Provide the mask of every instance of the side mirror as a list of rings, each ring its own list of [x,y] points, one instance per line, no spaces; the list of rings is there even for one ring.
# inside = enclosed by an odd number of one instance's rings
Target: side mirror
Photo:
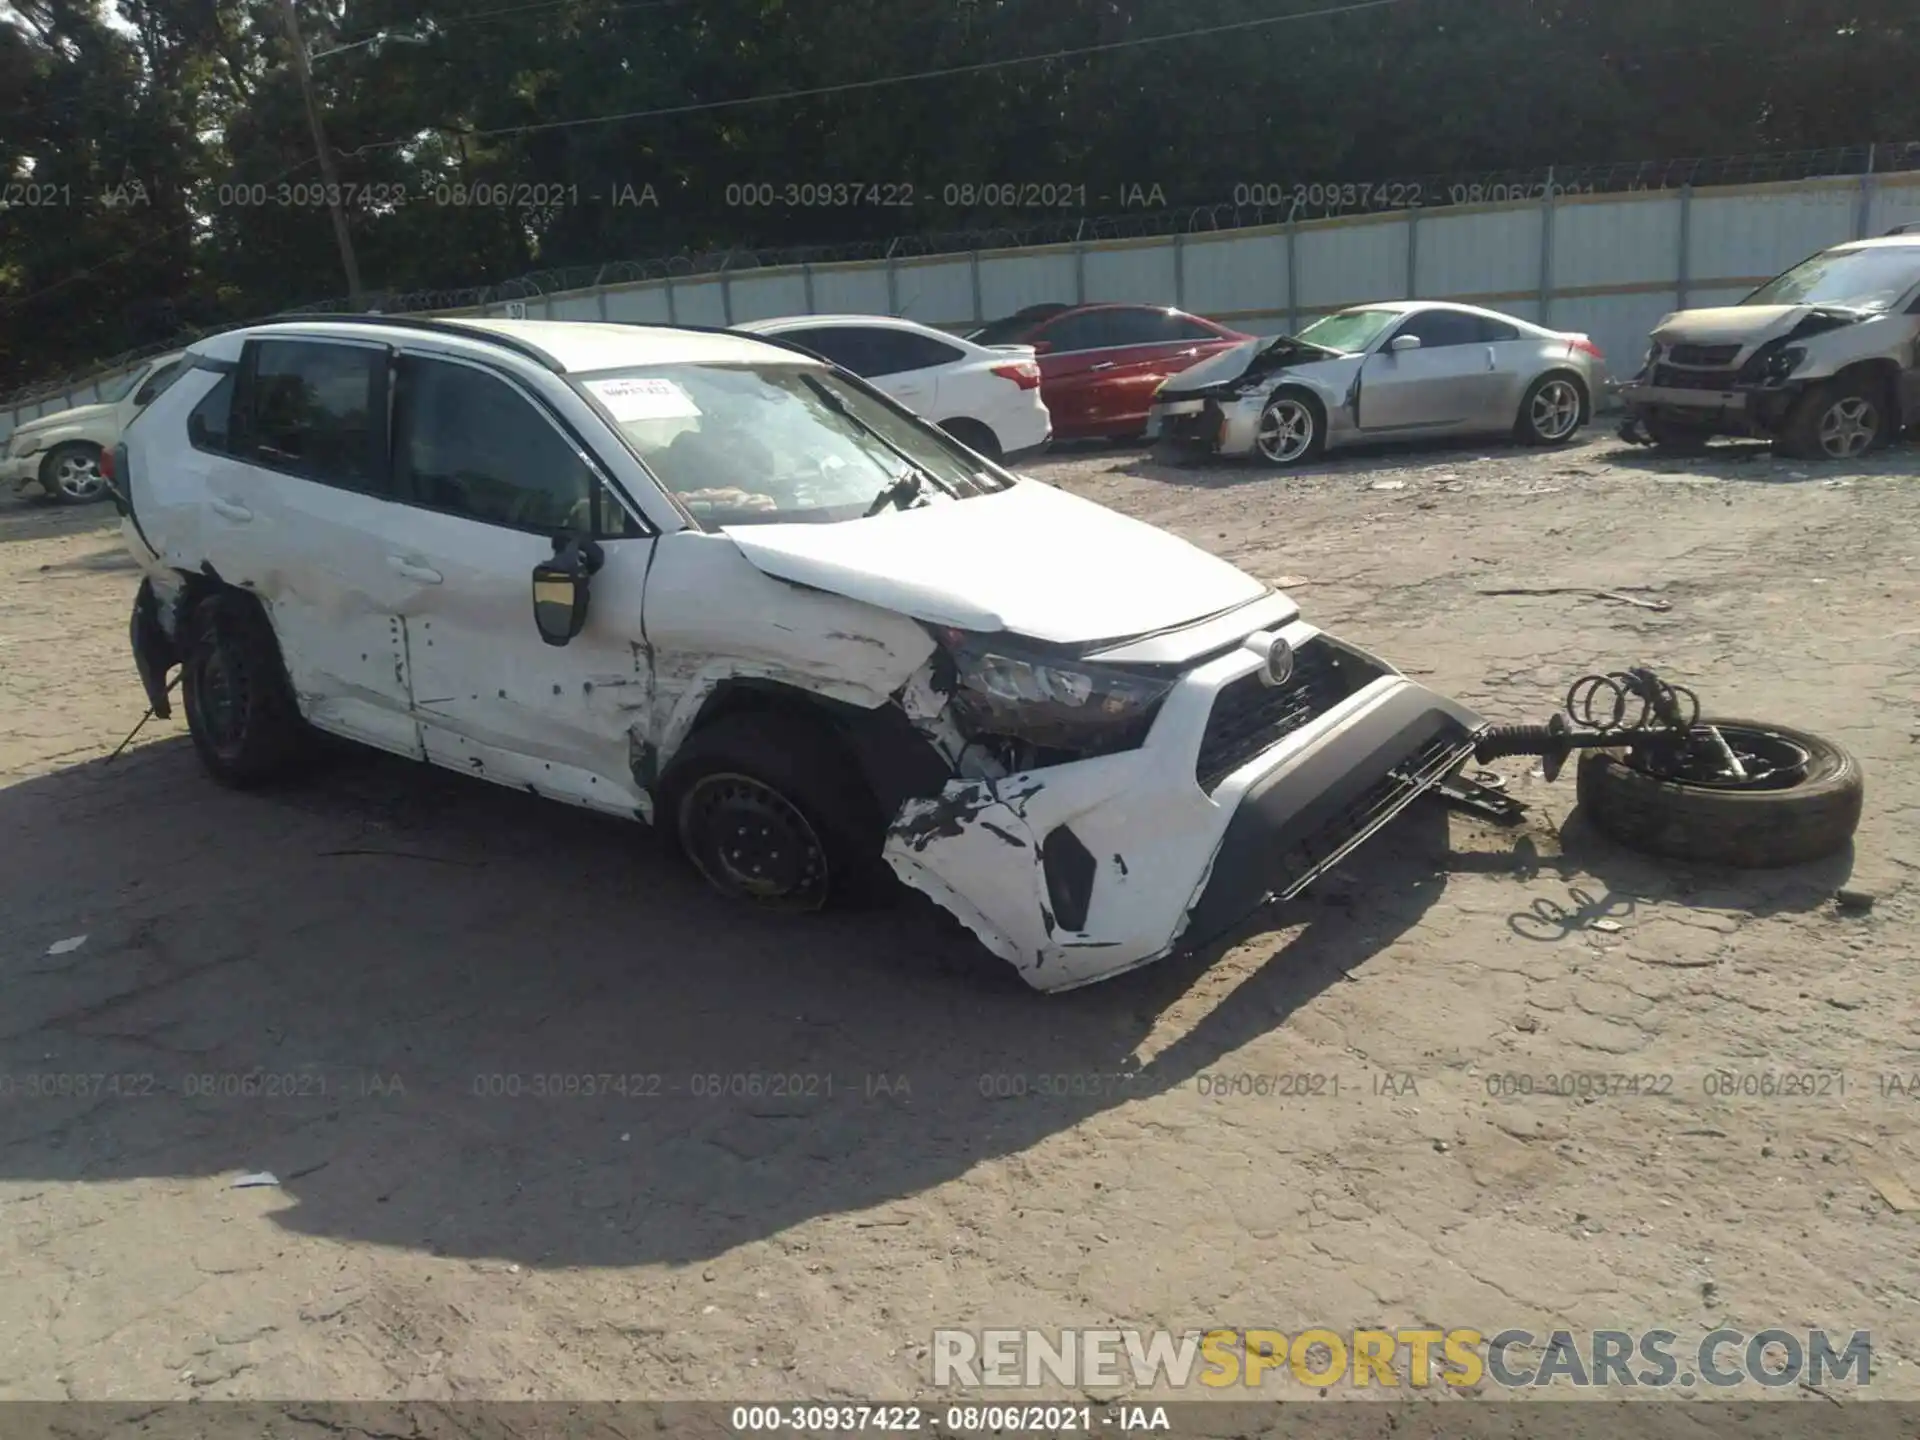
[[[536,566],[532,573],[532,596],[536,624],[542,639],[550,645],[563,646],[580,633],[588,615],[591,577],[602,565],[605,554],[596,542],[575,536],[564,536],[554,539],[554,557]]]
[[[1390,347],[1391,352],[1398,354],[1420,349],[1424,343],[1419,336],[1403,334],[1395,337],[1392,341]]]

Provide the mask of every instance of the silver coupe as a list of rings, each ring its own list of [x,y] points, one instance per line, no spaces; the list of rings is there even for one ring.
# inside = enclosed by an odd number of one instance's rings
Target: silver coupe
[[[1556,445],[1570,441],[1588,421],[1607,384],[1604,353],[1584,334],[1561,332],[1480,307],[1442,302],[1392,302],[1353,307],[1318,319],[1295,335],[1250,340],[1170,378],[1156,392],[1146,428],[1149,440],[1182,449],[1223,456],[1255,455],[1278,467],[1309,462],[1329,448],[1369,442],[1480,434],[1511,434],[1527,444]]]

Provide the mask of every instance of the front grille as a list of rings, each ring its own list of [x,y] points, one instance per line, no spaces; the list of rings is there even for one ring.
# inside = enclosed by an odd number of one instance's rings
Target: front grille
[[[1693,371],[1677,369],[1661,364],[1654,369],[1653,383],[1656,387],[1665,388],[1722,391],[1731,389],[1737,378],[1737,372],[1726,369],[1711,371]]]
[[[1279,868],[1285,884],[1272,898],[1280,901],[1293,898],[1425,790],[1440,780],[1471,752],[1473,742],[1462,739],[1458,731],[1445,732],[1415,748],[1378,781],[1287,852]]]
[[[1202,410],[1190,413],[1166,415],[1162,417],[1160,439],[1171,445],[1212,447],[1217,441],[1220,429],[1221,413],[1215,402],[1208,401]]]
[[[1740,344],[1720,345],[1684,344],[1675,344],[1665,358],[1674,365],[1695,368],[1720,368],[1731,367],[1738,358],[1741,348]]]
[[[1228,685],[1216,696],[1196,762],[1196,777],[1201,787],[1210,794],[1233,772],[1348,697],[1370,678],[1356,656],[1339,651],[1323,637],[1314,637],[1296,649],[1294,673],[1285,686],[1273,687],[1263,684],[1258,670]]]

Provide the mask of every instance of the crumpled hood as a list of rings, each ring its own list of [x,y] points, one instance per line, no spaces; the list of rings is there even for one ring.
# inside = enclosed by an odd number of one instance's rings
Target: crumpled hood
[[[926,621],[981,632],[1005,630],[1042,641],[1073,645],[1128,638],[1190,623],[1260,597],[1270,588],[1225,561],[1171,534],[1035,480],[1025,479],[1005,491],[835,524],[775,524],[729,527],[724,531],[751,563],[772,577],[834,593]]]
[[[1801,304],[1797,305],[1745,305],[1689,310],[1667,316],[1652,333],[1652,339],[1663,346],[1678,343],[1759,345],[1788,334],[1811,314],[1837,307]]]
[[[1168,378],[1155,393],[1159,396],[1172,396],[1204,389],[1236,380],[1249,369],[1255,356],[1266,346],[1274,342],[1270,338],[1254,338],[1219,352]]]
[[[97,419],[110,417],[116,412],[116,405],[108,403],[93,403],[87,405],[72,407],[43,416],[16,426],[10,434],[36,434],[74,423],[85,423]]]

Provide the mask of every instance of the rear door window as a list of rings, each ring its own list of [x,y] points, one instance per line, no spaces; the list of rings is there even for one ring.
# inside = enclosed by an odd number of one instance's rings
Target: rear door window
[[[1046,342],[1054,353],[1072,353],[1106,347],[1118,343],[1108,337],[1113,334],[1108,311],[1084,311],[1063,317],[1046,325],[1033,335],[1032,340]]]
[[[240,451],[255,463],[319,482],[366,493],[380,493],[385,487],[386,348],[326,341],[250,341],[243,362]]]
[[[800,345],[857,375],[868,376],[870,359],[862,338],[868,332],[861,327],[841,326],[824,326],[818,328],[783,331],[776,338]]]
[[[862,330],[872,368],[862,373],[870,377],[894,375],[950,364],[964,356],[962,351],[939,340],[910,331],[871,326]]]

